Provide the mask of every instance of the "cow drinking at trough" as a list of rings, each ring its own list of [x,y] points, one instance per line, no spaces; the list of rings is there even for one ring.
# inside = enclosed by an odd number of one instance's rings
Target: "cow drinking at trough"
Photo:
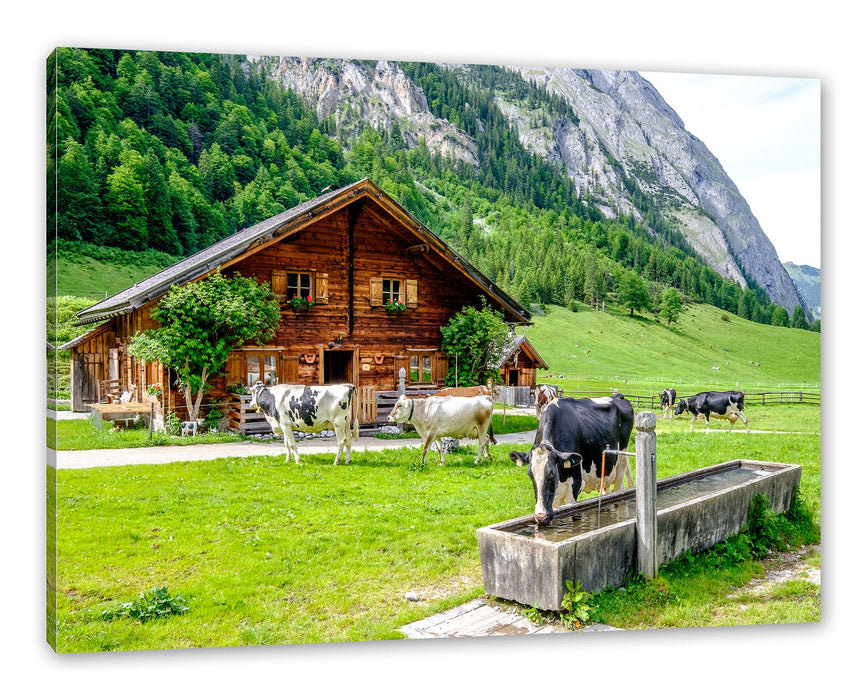
[[[709,433],[709,417],[729,420],[728,431],[732,429],[733,424],[738,418],[742,420],[748,433],[748,421],[744,413],[744,392],[734,391],[723,392],[715,391],[708,392],[702,392],[679,401],[675,413],[676,417],[686,411],[690,412],[692,416],[690,431],[693,430],[695,420],[699,415],[703,417],[706,423],[706,432]]]
[[[292,455],[296,463],[300,465],[300,454],[295,443],[293,431],[313,433],[331,428],[335,432],[338,447],[334,465],[338,463],[344,449],[346,465],[350,462],[352,439],[358,440],[358,418],[352,419],[357,388],[351,384],[342,384],[319,386],[292,385],[284,384],[266,386],[259,380],[251,390],[252,398],[250,408],[263,414],[272,428],[275,435],[283,435],[287,452],[286,463]]]
[[[602,486],[603,453],[606,449],[626,451],[634,423],[634,410],[629,401],[618,393],[609,398],[591,399],[556,398],[547,405],[541,415],[533,446],[529,452],[511,452],[509,458],[519,466],[528,465],[528,475],[532,481],[536,500],[534,515],[538,525],[549,525],[554,517],[554,508],[563,504],[576,502],[579,493],[599,490],[606,487],[608,491],[621,489],[624,475],[630,488],[633,484],[627,454],[607,455],[604,459],[604,482]]]
[[[422,440],[422,463],[424,463],[431,444],[435,443],[440,455],[440,464],[444,464],[444,453],[439,441],[439,437],[451,437],[455,438],[468,437],[478,439],[478,453],[474,463],[479,463],[483,455],[490,459],[488,431],[493,411],[493,401],[490,396],[482,395],[469,397],[457,396],[431,396],[425,399],[413,399],[403,395],[397,401],[387,420],[392,423],[412,423]]]
[[[663,419],[672,418],[676,399],[676,390],[672,388],[667,388],[660,393],[660,403],[663,413]]]

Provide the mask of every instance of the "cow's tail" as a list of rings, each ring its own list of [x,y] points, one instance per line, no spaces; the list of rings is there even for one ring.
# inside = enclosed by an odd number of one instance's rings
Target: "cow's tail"
[[[350,398],[352,418],[353,422],[352,427],[353,437],[356,442],[359,441],[359,423],[357,399],[358,389],[353,384]]]

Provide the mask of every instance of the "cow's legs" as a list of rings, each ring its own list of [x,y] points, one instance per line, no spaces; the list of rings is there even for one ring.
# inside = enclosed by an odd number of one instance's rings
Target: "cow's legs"
[[[489,439],[486,431],[482,432],[479,429],[478,446],[478,452],[475,460],[475,464],[478,464],[486,454],[487,459],[490,459],[489,448]]]
[[[433,441],[434,437],[431,433],[426,439],[422,447],[422,458],[421,463],[424,464],[431,444]],[[441,451],[440,453],[440,461],[441,459]]]
[[[292,455],[297,465],[300,465],[300,454],[295,442],[293,432],[291,429],[284,432],[284,442],[287,450],[286,459],[287,464],[289,461],[289,456]]]
[[[344,424],[340,422],[332,426],[336,436],[338,446],[334,464],[336,467],[344,450],[346,454],[345,464],[349,464],[351,460],[352,436],[348,418]]]
[[[613,482],[608,490],[620,491],[622,487],[623,477],[625,477],[629,488],[631,488],[634,484],[630,470],[630,464],[628,456],[623,454],[619,454],[615,466],[615,473]]]

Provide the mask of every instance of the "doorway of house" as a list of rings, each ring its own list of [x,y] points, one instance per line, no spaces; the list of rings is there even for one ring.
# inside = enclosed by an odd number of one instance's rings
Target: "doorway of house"
[[[508,386],[518,386],[519,382],[519,370],[513,369],[508,369]]]
[[[352,382],[353,374],[352,362],[354,353],[350,350],[326,350],[324,353],[324,373],[323,384],[347,383]]]

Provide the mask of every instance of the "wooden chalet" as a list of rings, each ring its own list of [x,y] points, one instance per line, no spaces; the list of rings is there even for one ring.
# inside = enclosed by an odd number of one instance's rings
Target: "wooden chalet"
[[[63,347],[71,350],[73,410],[89,410],[87,405],[104,401],[103,388],[111,385],[141,402],[146,386],[161,385],[163,407],[185,418],[185,405],[180,394],[173,391],[171,373],[160,364],[140,364],[125,351],[134,333],[156,326],[150,312],[172,285],[196,281],[219,269],[228,276],[236,272],[269,283],[282,303],[280,328],[270,345],[243,347],[231,355],[223,376],[211,376],[212,388],[204,403],[228,406],[231,386],[282,383],[322,384],[352,381],[362,392],[362,422],[375,422],[375,392],[395,391],[401,369],[405,370],[407,388],[433,388],[444,385],[449,359],[441,350],[441,327],[466,305],[479,306],[483,299],[513,326],[530,324],[531,315],[368,179],[337,189],[241,231],[78,313],[78,324],[102,323]],[[503,382],[534,386],[536,366],[547,366],[525,339],[504,359]],[[314,299],[310,308],[292,306],[292,297]],[[399,302],[407,307],[401,312],[388,311],[387,304]]]

